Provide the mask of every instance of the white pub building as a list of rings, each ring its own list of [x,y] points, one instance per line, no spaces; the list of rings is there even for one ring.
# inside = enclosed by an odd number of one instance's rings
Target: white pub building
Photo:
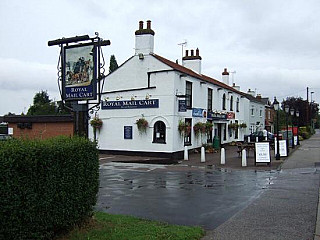
[[[127,60],[117,69],[105,77],[105,82],[102,92],[102,103],[97,115],[103,122],[101,129],[97,132],[97,138],[100,151],[105,152],[127,154],[143,154],[176,158],[182,158],[185,145],[190,149],[200,148],[204,143],[218,142],[222,144],[244,140],[244,135],[254,131],[264,129],[265,119],[265,105],[250,94],[241,92],[239,87],[229,85],[229,74],[225,68],[222,74],[222,82],[201,73],[201,57],[198,49],[187,51],[183,58],[182,65],[171,61],[154,53],[154,32],[151,28],[151,21],[147,21],[147,27],[143,28],[143,22],[139,21],[139,28],[135,33],[135,54]],[[207,126],[204,132],[199,133],[196,129],[199,125],[201,129]],[[93,139],[93,129],[89,126],[89,137]]]

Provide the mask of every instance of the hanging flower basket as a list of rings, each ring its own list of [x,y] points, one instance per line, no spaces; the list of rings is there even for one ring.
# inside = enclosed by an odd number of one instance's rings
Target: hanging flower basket
[[[246,128],[247,127],[246,123],[242,123],[238,126],[240,126],[240,128]]]
[[[199,122],[197,123],[193,126],[193,129],[196,137],[198,137],[201,133],[201,135],[206,133],[206,123]]]
[[[90,125],[95,129],[100,129],[102,127],[103,123],[103,121],[97,117],[95,117],[90,121]]]
[[[213,124],[207,121],[205,124],[205,130],[208,135],[212,132],[213,128]]]
[[[190,126],[186,123],[184,121],[180,120],[178,126],[178,130],[181,137],[183,137],[189,135],[191,131],[191,126]]]
[[[146,130],[149,125],[147,120],[143,118],[139,118],[141,119],[136,120],[136,122],[138,129],[140,133],[146,133]]]
[[[228,126],[229,129],[237,130],[239,127],[240,126],[236,123],[230,123]]]

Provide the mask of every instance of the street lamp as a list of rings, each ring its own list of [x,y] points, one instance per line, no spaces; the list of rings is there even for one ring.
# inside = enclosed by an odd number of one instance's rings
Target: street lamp
[[[279,103],[276,98],[275,96],[274,99],[273,105],[274,109],[277,113],[277,146],[276,150],[277,148],[276,155],[276,160],[280,160],[279,147]]]
[[[298,110],[296,112],[296,116],[298,119],[298,120],[297,124],[298,122],[297,127],[297,145],[300,145],[299,140],[299,114],[300,114]]]
[[[292,116],[291,120],[292,124],[291,129],[292,127],[292,149],[294,149],[295,148],[294,141],[293,126],[293,118],[295,111],[294,107],[293,109],[292,107],[290,110],[291,117]]]
[[[288,117],[289,111],[290,109],[288,105],[285,105],[286,121],[286,135],[287,151],[287,157],[289,154],[289,141],[288,126]]]

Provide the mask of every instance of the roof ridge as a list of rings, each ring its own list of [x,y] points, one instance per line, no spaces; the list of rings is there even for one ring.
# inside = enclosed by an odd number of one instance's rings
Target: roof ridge
[[[246,93],[239,91],[236,89],[218,80],[203,74],[196,73],[196,72],[179,64],[165,58],[154,53],[151,53],[152,57],[153,56],[160,61],[178,71],[182,72],[199,79],[213,84],[227,89],[232,91],[241,95],[245,95]]]

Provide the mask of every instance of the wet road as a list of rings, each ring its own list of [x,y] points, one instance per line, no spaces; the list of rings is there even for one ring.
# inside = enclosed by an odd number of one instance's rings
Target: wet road
[[[96,210],[103,211],[110,213],[131,215],[144,218],[169,222],[170,223],[184,225],[198,225],[208,229],[214,229],[235,214],[247,206],[269,187],[278,176],[280,172],[274,171],[254,171],[202,169],[197,169],[190,171],[171,171],[162,165],[154,165],[122,163],[114,163],[110,162],[100,166],[100,186]]]

